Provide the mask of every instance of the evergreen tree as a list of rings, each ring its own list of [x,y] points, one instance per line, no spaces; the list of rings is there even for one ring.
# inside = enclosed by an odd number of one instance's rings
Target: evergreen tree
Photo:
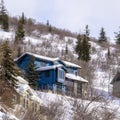
[[[4,5],[4,1],[2,0],[1,0],[0,7],[0,23],[2,26],[2,28],[6,31],[10,30],[9,29],[9,18],[7,12],[7,11]]]
[[[84,62],[88,62],[90,59],[90,45],[88,41],[88,37],[85,35],[83,36],[82,47],[83,48],[82,51],[81,60],[86,61]]]
[[[90,59],[90,45],[88,41],[88,37],[86,35],[80,36],[82,35],[78,35],[77,40],[77,42],[75,50],[78,55],[78,59],[81,60],[86,61],[84,62],[88,62]]]
[[[107,54],[109,60],[110,58],[110,49],[108,47],[108,51]]]
[[[24,26],[21,20],[21,18],[18,23],[17,29],[15,35],[15,42],[22,41],[25,35]]]
[[[82,36],[80,34],[77,36],[77,40],[75,50],[78,55],[78,59],[81,59],[82,53]]]
[[[68,47],[66,43],[65,53],[67,56],[68,52]]]
[[[100,33],[99,42],[107,42],[107,39],[106,34],[103,27],[102,26]]]
[[[10,86],[15,87],[17,86],[17,81],[14,77],[14,76],[18,76],[20,73],[17,67],[16,68],[16,64],[15,64],[13,59],[12,58],[12,52],[10,48],[9,49],[8,41],[7,41],[4,43],[3,44],[0,49],[1,55],[1,59],[0,64],[1,62],[0,66],[1,64],[2,74],[1,72],[2,79],[6,81]]]
[[[47,24],[46,22],[47,28],[49,25],[49,20],[47,20]]]
[[[35,89],[36,89],[37,85],[37,81],[40,76],[40,73],[38,72],[36,72],[36,66],[34,62],[35,60],[35,58],[31,56],[30,60],[26,68],[26,70],[25,77],[26,77],[28,81],[30,86]]]
[[[117,44],[119,44],[120,46],[120,30],[117,34],[117,32],[115,32],[115,36],[116,40],[115,38]]]
[[[24,26],[25,23],[25,17],[23,12],[22,11],[21,21]]]
[[[88,25],[86,25],[85,30],[85,34],[88,38],[89,37],[90,31],[88,27]]]
[[[10,30],[9,29],[9,22],[8,24],[9,19],[7,14],[6,13],[3,17],[2,28],[6,31]]]

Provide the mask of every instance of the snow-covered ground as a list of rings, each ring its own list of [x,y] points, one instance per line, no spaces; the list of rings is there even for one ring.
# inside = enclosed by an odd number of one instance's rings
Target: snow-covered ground
[[[110,83],[113,77],[113,75],[110,70],[106,72],[107,71],[102,70],[99,64],[99,62],[104,64],[106,61],[106,57],[108,50],[107,46],[106,48],[101,46],[96,42],[90,41],[90,42],[92,49],[94,49],[91,54],[91,65],[93,60],[94,61],[98,60],[99,61],[96,65],[95,63],[95,74],[93,82],[93,86],[95,90],[99,93],[102,93],[104,97],[109,103],[109,107],[114,108],[118,108],[118,113],[120,116],[120,98],[115,97],[111,95],[111,87]],[[59,50],[61,54],[62,50],[65,50],[67,44],[68,49],[76,60],[77,58],[77,56],[74,50],[74,48],[76,44],[77,39],[76,38],[68,37],[67,36],[62,39],[60,39],[58,35],[54,35],[49,34],[45,35],[41,35],[38,37],[25,36],[24,43],[26,43],[28,48],[27,48],[29,51],[30,47],[29,45],[31,44],[34,46],[38,53],[42,50],[45,52],[48,50],[48,51],[53,52],[58,52],[58,50]],[[66,120],[70,120],[71,117],[72,119],[72,113],[71,109],[72,107],[68,101],[72,99],[72,98],[64,96],[56,95],[51,93],[37,92],[42,102],[42,104],[47,104],[48,100],[53,101],[59,98],[60,99],[62,99],[64,104],[66,116]],[[14,33],[12,32],[5,32],[1,30],[0,31],[0,37],[3,41],[3,39],[13,40],[14,36]],[[115,51],[115,48],[112,46],[110,46],[111,53]],[[111,69],[116,68],[116,64],[110,68]],[[5,113],[0,113],[0,117],[1,116]],[[46,44],[47,42],[47,46]],[[58,55],[60,54],[56,54]],[[60,56],[56,56],[58,57]],[[97,104],[99,104],[98,102]]]
[[[9,112],[1,112],[0,110],[0,120],[19,120],[19,119]],[[3,108],[0,106],[0,107],[2,110]]]

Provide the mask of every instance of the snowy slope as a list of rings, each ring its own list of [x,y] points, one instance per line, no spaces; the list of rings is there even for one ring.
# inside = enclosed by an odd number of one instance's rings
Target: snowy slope
[[[112,56],[112,63],[107,66],[109,70],[105,70],[102,68],[106,67],[107,55],[108,50],[108,46],[106,47],[102,46],[96,42],[92,41],[89,41],[91,45],[92,48],[91,53],[91,59],[90,64],[94,66],[94,72],[93,87],[98,93],[102,93],[104,98],[109,102],[111,108],[114,107],[120,109],[120,98],[117,98],[111,95],[112,85],[111,87],[110,83],[112,79],[115,74],[118,60],[120,59],[120,56],[116,57]],[[47,56],[59,57],[63,57],[66,46],[67,45],[69,53],[68,60],[66,61],[77,61],[77,56],[74,50],[76,43],[77,39],[76,38],[68,37],[67,36],[62,39],[58,36],[60,35],[50,35],[52,34],[42,35],[42,34],[38,37],[34,36],[26,36],[24,40],[25,45],[23,51],[31,51],[34,53],[36,53]],[[39,93],[39,95],[43,102],[43,104],[48,102],[47,101],[47,99],[54,100],[59,96],[59,97],[63,99],[66,98],[61,96],[48,93]],[[9,39],[10,41],[13,40],[14,36],[14,33],[12,32],[6,32],[0,31],[0,38],[3,39]],[[69,120],[72,116],[71,106],[66,100],[64,102],[67,110],[68,109],[69,109],[71,114],[67,114],[66,112],[66,116]],[[116,49],[112,43],[109,46],[111,54],[114,55],[116,54]],[[44,102],[45,100],[46,102]],[[118,111],[120,111],[119,109]]]

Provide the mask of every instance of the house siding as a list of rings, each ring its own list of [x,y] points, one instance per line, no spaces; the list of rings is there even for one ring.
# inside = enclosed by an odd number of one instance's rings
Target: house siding
[[[57,74],[56,76],[57,69],[52,69],[54,70],[41,71],[41,73],[39,74],[41,74],[39,79],[38,82],[40,89],[48,89],[52,90],[53,88],[53,84],[56,83],[57,79]],[[48,73],[49,76],[47,76]]]

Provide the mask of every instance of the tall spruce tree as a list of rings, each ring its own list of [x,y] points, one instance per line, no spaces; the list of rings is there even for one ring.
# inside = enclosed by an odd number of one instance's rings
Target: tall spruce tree
[[[85,30],[85,34],[88,38],[89,37],[90,31],[88,25],[86,25]]]
[[[77,40],[75,50],[78,55],[78,59],[81,59],[82,55],[82,36],[80,34],[77,36]]]
[[[102,27],[100,32],[99,41],[100,42],[107,42],[106,32],[105,32],[103,27]]]
[[[0,7],[0,23],[3,29],[3,30],[8,31],[9,29],[9,17],[6,9],[4,5],[4,1],[2,0],[1,0]]]
[[[110,58],[110,48],[108,48],[107,56],[109,60]]]
[[[12,52],[8,44],[9,44],[7,40],[6,42],[3,43],[0,48],[1,55],[1,59],[0,64],[2,71],[1,75],[3,80],[5,80],[10,86],[15,87],[17,86],[17,80],[13,77],[16,76],[20,75],[20,73],[15,63],[14,62],[13,58],[12,57]]]
[[[116,32],[115,33],[115,39],[117,44],[120,45],[120,31]]]
[[[27,64],[26,69],[25,77],[26,77],[28,81],[30,86],[34,89],[38,88],[37,87],[37,80],[38,80],[40,76],[40,72],[36,72],[36,66],[34,62],[35,60],[35,58],[31,56],[30,59],[29,63]]]
[[[68,55],[68,47],[66,43],[65,54]]]
[[[25,23],[26,22],[24,13],[22,11],[21,21],[24,26]]]
[[[88,41],[88,39],[89,41],[88,36],[84,35],[83,37],[82,44],[82,49],[83,47],[82,51],[81,60],[86,61],[84,62],[88,62],[90,59],[90,45]]]
[[[24,24],[24,20],[20,18],[18,22],[17,31],[16,29],[15,36],[15,42],[22,42],[23,39],[25,35],[24,26],[23,22]]]
[[[78,59],[83,61],[88,62],[90,59],[90,45],[88,41],[88,37],[84,34],[85,35],[80,36],[82,35],[78,35],[77,40],[77,42],[75,50],[78,55]]]

